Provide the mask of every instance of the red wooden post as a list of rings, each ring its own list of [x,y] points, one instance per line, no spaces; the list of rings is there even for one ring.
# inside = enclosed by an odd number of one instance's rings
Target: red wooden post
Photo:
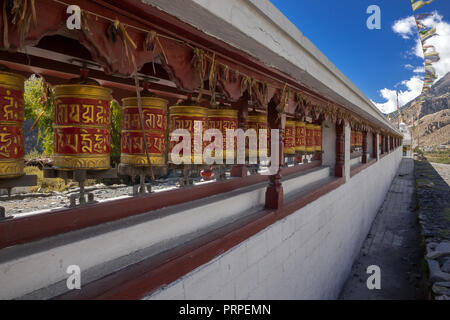
[[[232,105],[233,107],[234,108],[238,110],[238,128],[241,129],[246,130],[246,121],[248,114],[248,97],[247,93],[244,93],[244,94],[237,102]],[[243,177],[247,176],[247,169],[246,165],[242,164],[237,164],[232,167],[232,168],[230,172],[230,176],[233,177]]]
[[[368,131],[363,131],[363,139],[362,143],[363,143],[362,149],[363,147],[362,163],[367,163],[368,161],[368,157],[367,153],[368,149],[367,132]]]
[[[279,117],[276,108],[276,104],[273,100],[269,103],[268,110],[268,124],[271,129],[279,129],[279,165],[278,170],[276,174],[269,177],[269,184],[266,190],[265,201],[265,207],[269,209],[279,209],[283,207],[283,200],[284,196],[283,189],[281,181],[282,176],[281,173],[281,167],[283,166],[284,158],[284,145],[283,143],[284,139],[283,134],[284,136],[282,121],[281,117]]]
[[[378,148],[377,133],[372,133],[372,157],[378,161]]]
[[[345,127],[343,121],[340,125],[336,124],[336,155],[335,176],[338,177],[344,177],[345,175]]]

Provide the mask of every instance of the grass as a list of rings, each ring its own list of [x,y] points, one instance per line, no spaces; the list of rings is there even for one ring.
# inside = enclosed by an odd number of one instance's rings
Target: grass
[[[43,171],[36,167],[32,166],[25,167],[25,173],[29,175],[36,175],[38,180],[37,185],[30,188],[31,193],[35,193],[39,191],[43,193],[61,192],[64,191],[69,190],[70,187],[75,187],[79,185],[77,183],[69,182],[67,185],[64,180],[60,178],[50,179],[43,177]],[[86,186],[90,186],[94,185],[98,182],[93,179],[87,179],[85,185]]]
[[[28,175],[36,175],[38,181],[37,186],[31,187],[31,192],[34,193],[41,189],[41,192],[46,193],[55,192],[59,192],[63,191],[68,190],[68,185],[65,184],[64,180],[59,178],[53,179],[48,179],[43,177],[43,171],[36,167],[30,166],[25,168],[25,173]]]
[[[443,151],[439,151],[429,152],[425,152],[425,156],[429,162],[439,163],[446,164],[450,164],[450,150],[447,150]]]

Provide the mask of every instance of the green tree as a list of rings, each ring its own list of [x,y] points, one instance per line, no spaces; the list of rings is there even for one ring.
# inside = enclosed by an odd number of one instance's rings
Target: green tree
[[[122,109],[116,100],[112,100],[110,105],[111,107],[111,155],[112,163],[120,163],[121,145],[121,135],[122,127],[121,123],[122,115]]]
[[[25,103],[25,118],[37,121],[38,135],[38,144],[41,143],[44,154],[49,156],[53,154],[53,113],[54,107],[53,103],[54,91],[46,83],[43,79],[32,75],[25,83],[24,99]]]

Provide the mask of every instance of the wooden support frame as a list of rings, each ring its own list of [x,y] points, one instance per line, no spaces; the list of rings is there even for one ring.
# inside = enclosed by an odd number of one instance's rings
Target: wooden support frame
[[[345,177],[345,125],[342,121],[340,124],[336,124],[336,154],[335,175],[337,177]]]

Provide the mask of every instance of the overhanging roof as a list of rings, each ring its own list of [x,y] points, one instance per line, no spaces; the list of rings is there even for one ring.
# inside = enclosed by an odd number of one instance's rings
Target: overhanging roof
[[[153,6],[187,23],[201,31],[253,56],[268,66],[275,68],[295,79],[305,86],[330,99],[345,106],[350,110],[380,125],[398,133],[396,129],[361,91],[339,70],[329,61],[323,53],[319,50],[268,0],[235,0],[219,1],[197,0],[141,0],[142,2]]]

